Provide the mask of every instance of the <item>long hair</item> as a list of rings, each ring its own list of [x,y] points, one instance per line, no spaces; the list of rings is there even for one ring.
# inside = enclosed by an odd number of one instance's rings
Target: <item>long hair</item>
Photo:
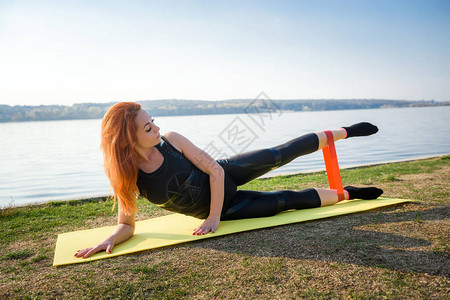
[[[101,147],[103,154],[105,172],[109,179],[114,195],[114,206],[117,200],[121,208],[125,214],[129,215],[137,211],[137,201],[134,192],[136,185],[139,166],[137,156],[134,149],[137,142],[135,119],[137,114],[141,109],[141,105],[133,102],[121,102],[112,106],[106,113],[103,118],[101,128]]]

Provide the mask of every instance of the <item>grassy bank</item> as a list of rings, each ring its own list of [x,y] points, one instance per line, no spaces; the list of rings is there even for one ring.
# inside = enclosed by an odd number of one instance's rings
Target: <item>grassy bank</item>
[[[109,200],[54,202],[41,205],[0,210],[0,275],[0,298],[133,298],[241,298],[245,299],[302,298],[450,298],[449,195],[450,156],[424,160],[342,170],[343,183],[362,186],[373,185],[383,188],[385,196],[416,199],[421,201],[375,211],[236,234],[163,249],[76,265],[57,268],[51,267],[57,234],[65,232],[116,224],[116,212],[110,211],[113,203]],[[328,186],[325,172],[306,174],[285,176],[256,180],[241,188],[260,190],[297,189]],[[140,199],[138,220],[162,215],[167,213]]]

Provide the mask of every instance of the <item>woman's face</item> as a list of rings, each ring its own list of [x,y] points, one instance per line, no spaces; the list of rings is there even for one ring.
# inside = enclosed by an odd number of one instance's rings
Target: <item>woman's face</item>
[[[161,140],[159,132],[160,128],[153,123],[153,119],[151,117],[146,111],[141,109],[137,114],[135,121],[136,126],[137,130],[136,135],[137,133],[137,143],[136,148],[139,148],[143,150],[147,150],[152,147],[160,143]]]

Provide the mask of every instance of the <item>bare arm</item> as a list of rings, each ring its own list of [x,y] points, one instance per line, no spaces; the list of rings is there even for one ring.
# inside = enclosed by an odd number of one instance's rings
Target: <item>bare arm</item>
[[[129,238],[133,236],[135,228],[135,214],[129,215],[124,214],[119,205],[118,223],[111,235],[94,247],[90,247],[82,250],[77,251],[77,253],[73,256],[78,257],[86,258],[100,251],[105,250],[110,254],[114,246],[129,239]]]
[[[185,156],[189,160],[202,171],[209,175],[210,181],[211,200],[210,213],[207,219],[199,227],[194,230],[194,235],[202,235],[211,231],[213,234],[218,227],[220,222],[220,218],[222,210],[224,198],[224,180],[225,176],[223,168],[208,154],[196,146],[185,137],[175,132],[167,132],[165,135],[173,145],[181,151]]]

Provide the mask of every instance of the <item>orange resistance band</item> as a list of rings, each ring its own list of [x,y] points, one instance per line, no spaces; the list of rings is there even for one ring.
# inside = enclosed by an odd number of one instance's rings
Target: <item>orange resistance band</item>
[[[337,190],[338,198],[338,202],[345,199],[341,177],[339,167],[333,135],[331,131],[325,131],[326,137],[327,135],[327,140],[328,146],[322,148],[329,184],[330,189]]]

